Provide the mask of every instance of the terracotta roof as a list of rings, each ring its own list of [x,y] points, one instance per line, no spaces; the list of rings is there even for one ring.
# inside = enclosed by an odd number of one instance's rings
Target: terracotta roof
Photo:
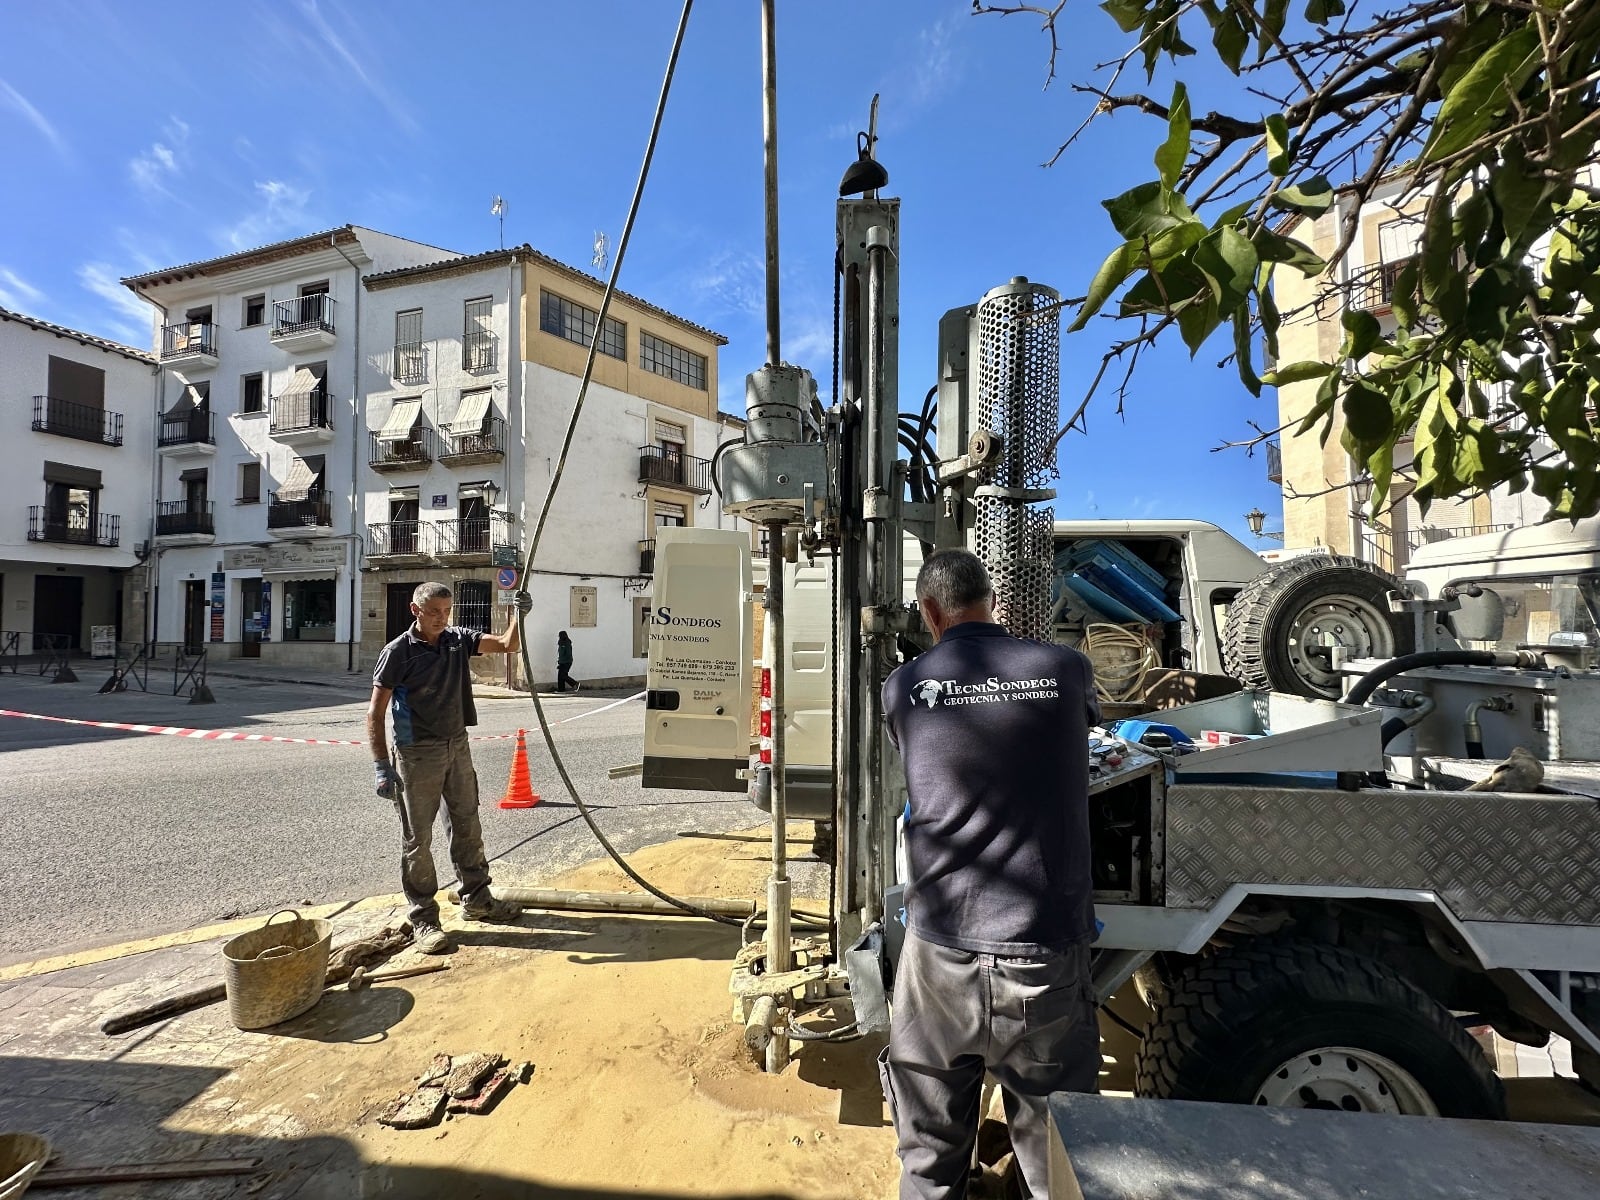
[[[74,340],[83,345],[93,347],[153,366],[157,363],[155,358],[149,353],[103,338],[5,309],[0,307],[0,321],[14,321],[40,331],[51,333],[58,337]]]
[[[203,276],[290,257],[330,244],[330,240],[344,244],[356,243],[358,239],[351,224],[235,253],[123,278],[120,282],[131,288],[143,284],[161,284],[199,276]]]
[[[498,264],[528,257],[532,250],[524,245],[507,249],[489,251],[473,255],[460,256],[438,261],[363,276],[363,283],[369,289],[385,287],[419,277],[436,277],[469,272]]]

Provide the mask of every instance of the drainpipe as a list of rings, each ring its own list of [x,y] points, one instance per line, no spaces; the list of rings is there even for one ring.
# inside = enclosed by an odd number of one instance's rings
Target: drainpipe
[[[152,566],[146,573],[145,640],[147,644],[156,640],[157,624],[159,609],[159,571],[161,552],[156,546],[155,537],[160,491],[161,458],[158,445],[152,455],[150,492],[151,498],[150,520],[148,525],[147,560]],[[166,373],[161,364],[158,336],[155,368],[155,427],[158,444],[161,419],[165,411]],[[129,287],[134,294],[157,309],[161,315],[160,326],[164,329],[169,315],[167,307],[134,287]]]
[[[526,514],[520,511],[521,476],[525,469],[526,421],[521,402],[520,369],[518,331],[520,318],[519,253],[515,248],[508,263],[507,324],[508,333],[506,358],[508,426],[514,433],[513,448],[515,460],[508,454],[505,484],[506,495],[506,510],[516,522],[518,541],[518,560],[522,558],[521,530],[525,527]],[[505,686],[514,690],[520,655],[505,655]],[[522,590],[528,590],[531,582],[523,578],[519,583]]]
[[[349,633],[347,644],[347,671],[354,672],[360,613],[358,583],[361,537],[359,530],[361,513],[357,503],[360,494],[358,473],[361,379],[360,375],[361,299],[362,284],[360,268],[338,245],[336,232],[330,235],[330,244],[351,266],[355,274],[352,407],[350,462],[351,469],[350,498],[351,530],[347,537],[349,548],[349,590],[348,611]]]

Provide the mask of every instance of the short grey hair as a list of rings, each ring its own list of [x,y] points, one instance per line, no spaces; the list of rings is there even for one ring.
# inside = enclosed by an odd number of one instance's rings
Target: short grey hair
[[[931,600],[942,612],[956,612],[972,608],[992,598],[993,590],[989,576],[981,560],[970,551],[958,548],[948,548],[935,551],[925,559],[916,579],[916,595],[919,600]]]
[[[434,581],[420,583],[415,589],[412,596],[412,604],[420,608],[425,606],[430,600],[439,599],[452,599],[452,591],[447,585]]]

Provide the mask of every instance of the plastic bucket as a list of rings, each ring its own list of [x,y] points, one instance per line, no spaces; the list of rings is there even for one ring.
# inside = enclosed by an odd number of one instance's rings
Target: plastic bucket
[[[32,1179],[45,1164],[50,1154],[50,1142],[38,1134],[20,1133],[0,1133],[0,1200],[15,1200],[26,1192]]]
[[[232,1023],[241,1030],[261,1029],[293,1018],[316,1006],[325,985],[331,941],[331,925],[326,920],[301,918],[295,910],[279,910],[261,928],[233,937],[222,946],[225,963],[225,987]],[[294,920],[275,924],[278,917],[288,912]]]

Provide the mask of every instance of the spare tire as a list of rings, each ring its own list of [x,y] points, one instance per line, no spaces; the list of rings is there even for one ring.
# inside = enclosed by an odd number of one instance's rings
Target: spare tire
[[[1268,689],[1311,697],[1337,699],[1342,693],[1342,679],[1332,666],[1331,647],[1344,646],[1346,658],[1390,658],[1414,652],[1415,638],[1411,615],[1390,612],[1387,595],[1400,586],[1395,577],[1370,563],[1346,556],[1310,555],[1283,562],[1246,585],[1228,607],[1223,629],[1222,654],[1225,670],[1250,689]]]

